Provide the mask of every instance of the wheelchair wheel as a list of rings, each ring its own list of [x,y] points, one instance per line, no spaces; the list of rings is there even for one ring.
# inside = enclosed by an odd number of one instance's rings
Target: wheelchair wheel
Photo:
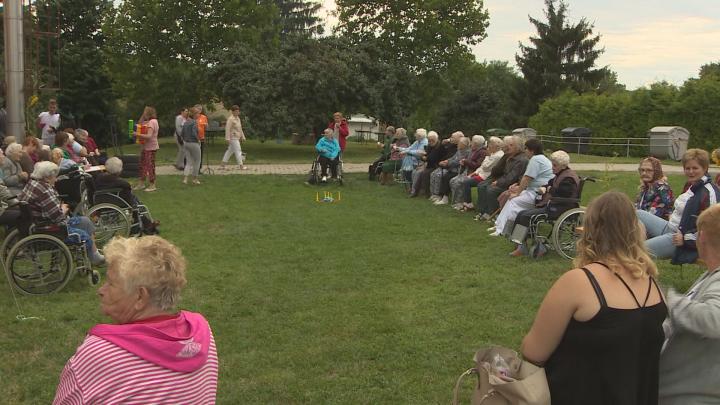
[[[89,200],[89,194],[87,186],[83,180],[80,184],[79,200],[74,210],[75,215],[85,216],[87,213],[90,205]]]
[[[309,177],[307,182],[314,185],[320,183],[320,172],[319,161],[315,160],[312,165],[311,169],[309,173]]]
[[[97,246],[101,247],[108,242],[115,236],[129,237],[132,223],[126,210],[112,204],[103,203],[94,206],[88,211],[88,216],[95,226],[95,241]]]
[[[553,246],[557,253],[568,259],[573,259],[576,254],[576,241],[580,238],[582,231],[581,227],[583,222],[585,208],[573,208],[562,214],[555,222],[552,233],[552,238]]]
[[[40,295],[49,294],[61,290],[73,276],[73,259],[67,246],[60,240],[54,236],[38,234],[29,236],[19,241],[10,249],[6,263],[6,270],[14,287],[22,293],[30,295]]]
[[[18,229],[12,229],[7,235],[4,240],[0,248],[0,252],[1,258],[5,263],[7,260],[9,252],[19,239],[19,233]]]

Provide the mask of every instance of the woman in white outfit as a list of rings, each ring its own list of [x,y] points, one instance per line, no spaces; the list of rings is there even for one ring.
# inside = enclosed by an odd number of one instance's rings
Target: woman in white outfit
[[[225,138],[228,144],[228,148],[225,153],[221,165],[221,169],[225,169],[226,164],[232,155],[234,155],[241,169],[247,169],[243,164],[243,160],[241,146],[241,142],[245,140],[245,136],[242,127],[239,115],[240,113],[240,109],[238,105],[234,105],[230,108],[232,114],[228,117],[225,128]]]
[[[525,152],[529,160],[526,170],[520,182],[512,185],[509,188],[510,195],[509,199],[502,209],[495,222],[495,226],[489,229],[493,236],[497,236],[503,233],[508,222],[512,223],[519,212],[534,207],[538,189],[548,183],[548,181],[554,177],[551,161],[543,154],[543,147],[541,142],[537,139],[530,139],[525,144],[526,150]]]

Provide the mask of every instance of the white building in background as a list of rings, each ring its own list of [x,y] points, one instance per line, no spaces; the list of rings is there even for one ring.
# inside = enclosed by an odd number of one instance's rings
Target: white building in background
[[[382,133],[378,120],[363,114],[352,114],[348,120],[347,119],[349,130],[349,136],[356,137],[361,137],[365,140],[378,140],[378,133]]]

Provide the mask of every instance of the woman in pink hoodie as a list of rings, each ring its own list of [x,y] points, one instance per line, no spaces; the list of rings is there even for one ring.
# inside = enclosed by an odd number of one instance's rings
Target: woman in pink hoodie
[[[67,363],[62,373],[53,404],[112,403],[138,403],[171,404],[181,403],[212,404],[216,401],[218,362],[214,339],[208,323],[202,315],[193,312],[173,310],[186,283],[185,273],[186,263],[179,249],[159,236],[147,236],[142,238],[115,238],[106,246],[104,252],[108,265],[107,278],[103,286],[98,290],[102,311],[113,320],[114,324],[98,324],[91,329],[83,342]]]

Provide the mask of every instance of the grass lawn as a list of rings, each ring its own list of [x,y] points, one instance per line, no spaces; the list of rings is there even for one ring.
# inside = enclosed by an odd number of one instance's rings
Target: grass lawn
[[[307,163],[312,161],[312,156],[314,152],[314,145],[293,145],[287,140],[280,144],[273,140],[269,140],[263,143],[256,140],[248,140],[242,144],[243,152],[247,153],[247,164],[260,164]],[[344,161],[350,163],[372,162],[379,156],[380,150],[374,142],[358,143],[353,140],[349,140],[344,155]],[[641,158],[620,156],[614,157],[587,155],[582,155],[571,153],[571,163],[630,163],[637,164]],[[174,164],[177,150],[173,138],[165,137],[160,139],[160,149],[157,156],[157,165]],[[219,164],[227,147],[224,139],[217,138],[214,143],[208,145],[208,153],[213,164]],[[122,152],[138,154],[140,149],[138,145],[125,145]],[[662,164],[677,165],[680,163],[670,160],[665,160]],[[110,154],[114,154],[113,150],[109,149]],[[230,162],[235,162],[233,157]]]
[[[221,366],[218,401],[223,404],[306,403],[416,403],[449,403],[457,375],[472,365],[472,355],[478,347],[492,343],[518,348],[549,285],[572,265],[552,253],[539,260],[509,258],[510,242],[486,236],[487,224],[471,221],[471,216],[404,196],[398,186],[384,187],[353,174],[343,188],[306,186],[300,176],[204,176],[204,185],[184,188],[177,177],[160,177],[158,193],[140,195],[161,222],[162,235],[181,247],[189,262],[188,281],[180,307],[205,314],[214,330]],[[0,281],[0,346],[2,351],[0,397],[6,403],[49,403],[53,398],[60,371],[92,325],[108,321],[99,312],[94,288],[78,277],[61,292],[51,296],[17,298],[26,316],[42,316],[41,320],[18,321],[6,280]],[[613,187],[634,194],[638,175],[594,173],[604,181],[586,186],[585,200]],[[667,262],[661,262],[661,283],[685,290],[701,270],[687,265],[682,273]],[[315,203],[317,190],[342,191],[342,201],[334,204]],[[682,178],[671,176],[674,189],[679,190]],[[250,143],[248,149],[261,146]]]

